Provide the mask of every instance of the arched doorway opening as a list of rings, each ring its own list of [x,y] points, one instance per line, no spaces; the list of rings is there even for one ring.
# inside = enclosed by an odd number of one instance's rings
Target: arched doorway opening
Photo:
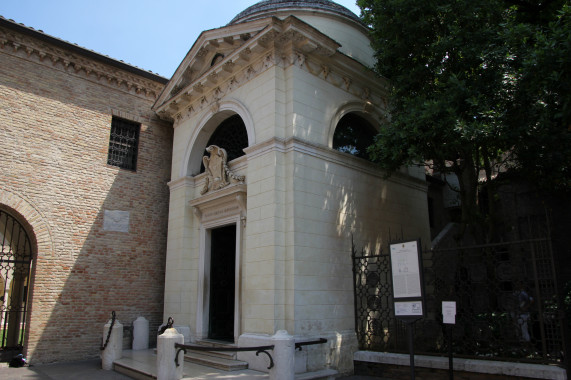
[[[26,320],[28,309],[28,298],[32,260],[32,244],[26,229],[15,217],[6,211],[0,210],[0,361],[8,361],[15,355],[23,351],[26,328]]]
[[[248,132],[242,119],[238,114],[233,114],[218,122],[217,128],[210,128],[211,133],[207,141],[205,154],[206,160],[202,160],[203,164],[208,163],[209,169],[205,174],[206,183],[222,183],[222,186],[205,186],[201,192],[202,196],[191,201],[190,205],[195,208],[195,214],[199,217],[201,234],[198,307],[197,338],[233,343],[239,335],[240,301],[240,256],[242,248],[242,237],[245,219],[246,186],[242,180],[216,182],[216,169],[221,165],[228,170],[226,163],[245,155],[244,149],[248,147]],[[202,165],[201,174],[206,170]],[[221,148],[226,152],[220,155]]]

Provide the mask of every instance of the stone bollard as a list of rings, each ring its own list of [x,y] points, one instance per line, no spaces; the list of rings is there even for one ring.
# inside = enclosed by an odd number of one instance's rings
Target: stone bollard
[[[116,319],[111,330],[111,334],[109,336],[109,340],[105,348],[101,353],[102,363],[102,368],[105,370],[112,370],[114,361],[122,357],[123,333],[123,325]],[[105,344],[111,324],[111,319],[104,325],[103,334],[103,343]]]
[[[174,327],[169,329],[166,329],[164,333],[158,336],[157,347],[157,380],[177,380],[182,379],[183,374],[184,360],[183,353],[181,352],[178,359],[179,366],[177,367],[175,363],[175,358],[177,350],[175,347],[175,343],[184,344],[184,336],[178,333]]]
[[[133,323],[133,339],[132,350],[139,350],[148,349],[149,345],[149,322],[145,317],[139,316]]]
[[[295,364],[294,360],[295,352],[295,342],[294,337],[290,335],[284,330],[279,330],[272,338],[272,342],[274,346],[273,353],[274,366],[270,371],[269,376],[270,380],[293,380],[295,377]]]

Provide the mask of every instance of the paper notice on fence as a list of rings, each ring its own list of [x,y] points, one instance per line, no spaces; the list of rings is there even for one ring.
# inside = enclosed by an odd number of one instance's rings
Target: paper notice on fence
[[[421,287],[420,278],[419,259],[417,241],[394,244],[390,245],[391,260],[393,284],[393,293],[395,298],[416,297],[421,297]]]
[[[456,302],[452,301],[442,301],[442,305],[443,323],[448,324],[455,324],[456,306]]]
[[[395,308],[395,316],[423,316],[422,305],[422,301],[411,301],[409,302],[394,302]]]

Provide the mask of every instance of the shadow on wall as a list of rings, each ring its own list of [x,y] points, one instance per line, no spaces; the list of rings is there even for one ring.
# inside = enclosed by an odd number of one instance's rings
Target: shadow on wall
[[[84,208],[81,204],[66,204],[67,219],[60,222],[63,230],[55,232],[56,249],[52,258],[38,253],[33,294],[30,333],[32,337],[42,331],[29,357],[38,357],[41,362],[80,359],[99,356],[103,326],[111,317],[111,312],[115,310],[118,320],[125,326],[129,326],[140,315],[150,320],[151,344],[159,326],[162,322],[168,205],[168,190],[165,182],[145,175],[145,165],[141,156],[137,173],[105,166],[106,171],[116,174],[110,187],[100,185],[98,194],[93,194],[94,183],[90,180],[81,181],[69,196],[74,198],[85,191],[95,198],[106,194],[102,202],[92,198],[95,207]],[[49,319],[43,316],[49,311]]]
[[[32,249],[35,254],[27,320],[25,348],[28,358],[36,363],[85,359],[98,357],[104,325],[115,311],[120,322],[128,326],[140,315],[150,320],[151,343],[162,320],[169,195],[167,182],[170,178],[173,127],[156,119],[150,111],[151,100],[69,75],[61,68],[50,73],[52,82],[45,84],[33,63],[17,61],[11,77],[3,77],[0,93],[11,113],[7,119],[0,109],[2,152],[6,167],[0,175],[0,203],[15,211],[19,220],[26,226],[28,234],[36,239]],[[107,164],[112,113],[128,118],[129,114],[113,110],[146,110],[132,117],[141,124],[136,171],[124,170]]]

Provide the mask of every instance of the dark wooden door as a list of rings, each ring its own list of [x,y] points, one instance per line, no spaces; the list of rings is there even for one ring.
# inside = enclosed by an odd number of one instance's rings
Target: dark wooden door
[[[211,237],[210,293],[209,314],[209,339],[228,341],[234,341],[234,314],[235,292],[236,230],[236,225],[231,225],[211,230]]]

